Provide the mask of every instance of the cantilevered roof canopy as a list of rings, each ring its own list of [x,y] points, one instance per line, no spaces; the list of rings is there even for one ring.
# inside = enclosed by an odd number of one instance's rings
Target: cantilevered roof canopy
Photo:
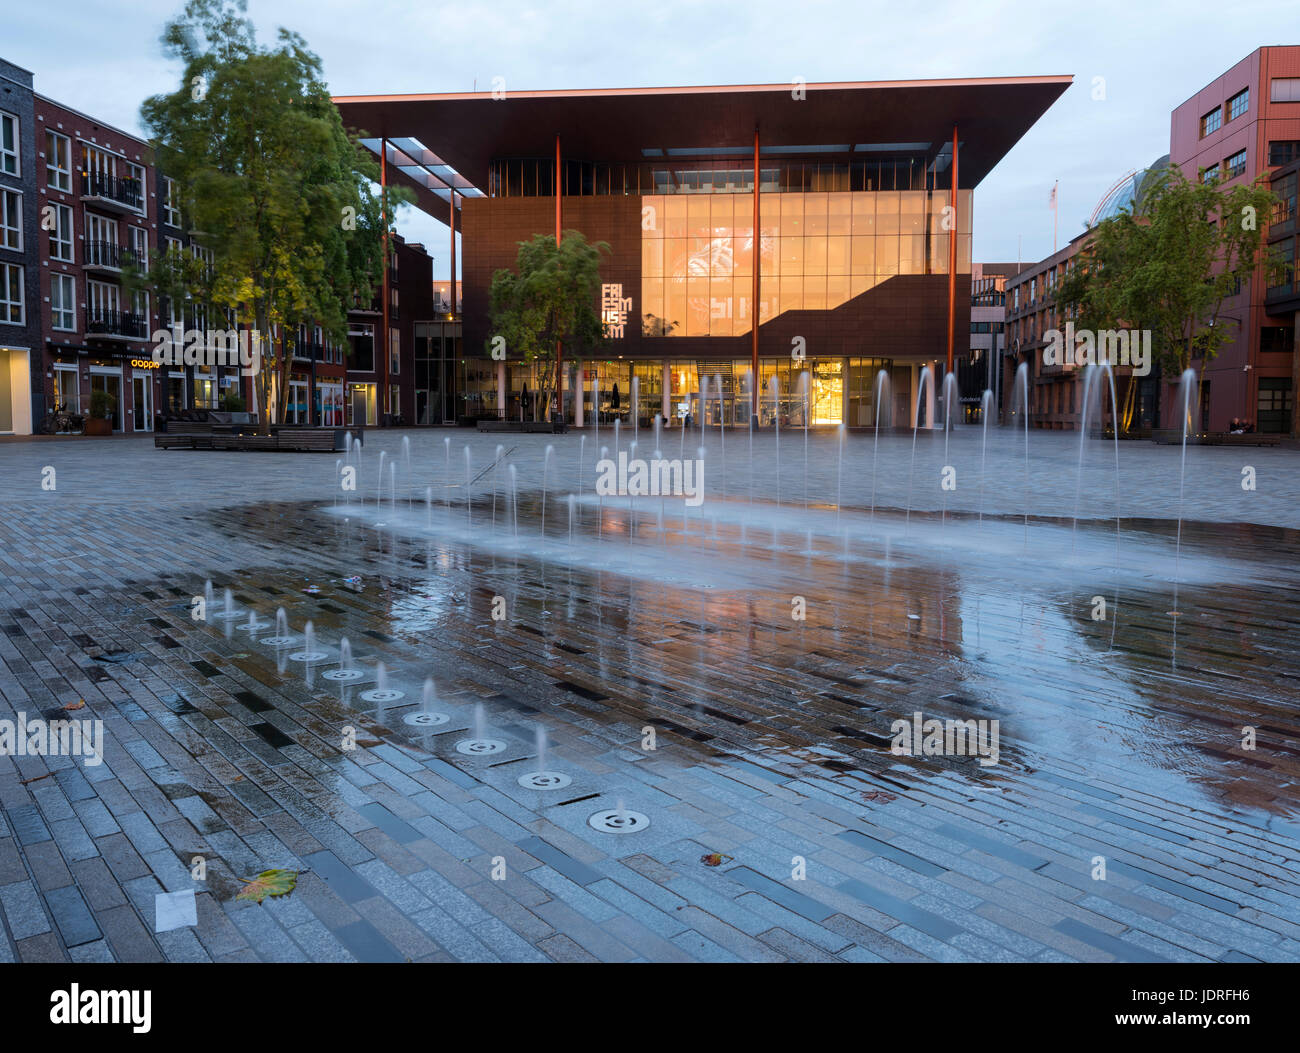
[[[483,193],[491,160],[515,157],[553,157],[558,134],[564,159],[635,163],[658,157],[741,157],[751,150],[757,126],[763,151],[812,146],[848,147],[849,156],[867,158],[888,147],[937,155],[958,127],[962,187],[975,187],[1073,81],[1071,75],[1056,76],[807,84],[798,100],[794,84],[504,92],[502,99],[489,92],[446,94],[335,97],[345,125],[369,136],[365,143],[378,154],[380,139],[390,139],[388,162],[399,173],[394,181],[415,187],[420,207],[446,222],[452,190],[475,197]]]

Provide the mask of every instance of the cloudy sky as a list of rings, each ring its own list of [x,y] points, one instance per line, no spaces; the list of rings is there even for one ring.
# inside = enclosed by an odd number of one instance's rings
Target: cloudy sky
[[[300,32],[323,60],[327,81],[338,95],[488,90],[497,75],[512,89],[578,88],[818,81],[1073,74],[1076,82],[977,189],[975,211],[975,259],[989,261],[1037,260],[1052,251],[1051,185],[1060,180],[1060,243],[1077,233],[1104,191],[1120,176],[1168,152],[1170,110],[1260,45],[1297,43],[1296,0],[1241,0],[1229,6],[1197,0],[1096,0],[1075,4],[1011,0],[891,0],[744,0],[734,3],[667,0],[638,4],[615,0],[463,0],[443,4],[406,0],[249,0],[249,14],[265,39],[281,24]],[[161,26],[184,6],[181,0],[68,0],[55,4],[8,0],[0,56],[35,72],[38,92],[137,134],[139,102],[147,95],[174,88],[179,72],[157,45]],[[435,257],[435,277],[447,275],[446,228],[408,209],[398,226],[411,240],[424,240]],[[1092,99],[1095,77],[1104,77],[1104,100]]]

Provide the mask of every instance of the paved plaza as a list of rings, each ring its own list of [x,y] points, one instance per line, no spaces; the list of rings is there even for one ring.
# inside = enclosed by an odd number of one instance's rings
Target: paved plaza
[[[359,455],[155,451],[149,439],[44,439],[0,444],[0,721],[72,718],[103,721],[102,758],[0,755],[0,961],[1275,961],[1300,959],[1300,659],[1293,642],[1300,625],[1300,454],[1292,449],[1189,447],[1119,444],[1044,434],[966,428],[943,434],[819,434],[671,433],[605,429],[552,436],[441,430],[368,432]],[[647,458],[703,459],[705,498],[600,496],[593,487],[601,448]],[[895,722],[996,722],[994,754],[897,752]],[[247,880],[272,867],[300,872],[294,892],[259,904],[235,898]],[[196,892],[193,924],[158,925],[159,893]],[[358,677],[334,681],[345,637]],[[567,777],[556,787],[519,783],[538,769]],[[210,580],[206,621],[191,617]],[[592,827],[611,812],[621,833]]]

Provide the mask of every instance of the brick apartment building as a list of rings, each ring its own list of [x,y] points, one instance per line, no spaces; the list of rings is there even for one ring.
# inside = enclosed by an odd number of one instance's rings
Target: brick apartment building
[[[1300,45],[1260,47],[1205,86],[1172,112],[1169,158],[1189,178],[1217,174],[1229,185],[1249,183],[1265,172],[1275,193],[1290,188],[1290,204],[1271,219],[1269,242],[1283,253],[1289,240],[1294,261],[1295,161],[1300,158]],[[1300,382],[1300,351],[1297,347],[1294,266],[1288,280],[1270,289],[1270,270],[1261,267],[1224,310],[1237,335],[1205,369],[1208,405],[1206,426],[1213,431],[1225,431],[1233,417],[1255,422],[1260,431],[1294,431],[1295,393]],[[1172,388],[1165,385],[1165,406],[1171,405]]]
[[[41,317],[39,291],[40,260],[37,197],[37,162],[35,145],[33,77],[30,72],[0,59],[0,433],[29,433],[41,413],[40,378]]]

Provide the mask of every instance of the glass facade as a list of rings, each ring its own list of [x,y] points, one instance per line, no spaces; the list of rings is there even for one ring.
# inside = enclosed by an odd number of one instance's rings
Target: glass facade
[[[951,220],[948,191],[905,191],[784,193],[760,196],[760,324],[788,311],[835,309],[897,275],[947,274]],[[642,198],[642,335],[677,337],[731,337],[749,333],[752,323],[752,286],[754,242],[752,195],[653,195]],[[958,272],[970,272],[970,191],[961,191],[958,203]]]

